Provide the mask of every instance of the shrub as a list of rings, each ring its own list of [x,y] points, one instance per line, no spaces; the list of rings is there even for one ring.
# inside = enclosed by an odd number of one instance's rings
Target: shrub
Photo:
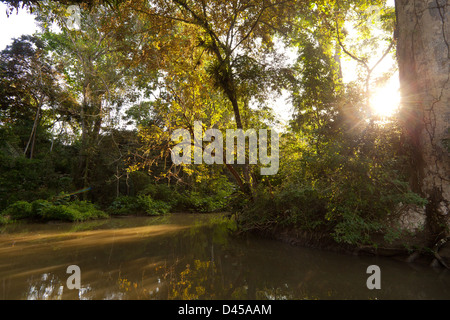
[[[94,204],[88,201],[81,201],[77,200],[79,201],[73,201],[66,205],[69,208],[78,211],[83,219],[84,219],[107,218],[108,216],[106,213],[101,210]]]
[[[32,209],[32,217],[37,218],[42,218],[47,210],[50,210],[50,208],[55,206],[56,205],[46,200],[38,199],[40,200],[36,200],[31,203]]]
[[[12,219],[18,220],[32,217],[33,215],[32,205],[29,203],[25,201],[17,201],[11,205],[5,210],[2,212],[2,216],[8,216]]]
[[[2,225],[10,223],[12,221],[9,218],[2,215],[0,215],[0,225]]]
[[[51,220],[72,221],[80,221],[85,220],[80,212],[72,208],[68,207],[64,205],[54,205],[43,208],[40,212],[41,218],[44,220]]]
[[[70,147],[62,147],[55,143],[55,148],[62,152],[56,152],[41,154],[37,154],[35,158],[29,159],[15,151],[14,143],[8,143],[7,138],[0,133],[0,210],[3,210],[18,201],[26,201],[31,202],[37,199],[46,199],[53,196],[62,190],[68,190],[72,189],[72,180],[70,177],[71,164],[74,158],[71,156]]]
[[[138,201],[144,211],[149,215],[161,215],[169,213],[171,209],[171,205],[165,202],[160,200],[155,200],[151,198],[153,197],[147,196],[142,196],[142,195],[138,197]]]
[[[64,204],[55,203],[44,200],[36,200],[31,203],[24,201],[18,201],[8,207],[2,214],[4,216],[10,216],[10,218],[15,220],[24,219],[55,220],[68,221],[82,221],[92,219],[105,218],[109,216],[106,213],[100,210],[92,203],[85,201],[80,201],[68,202]]]
[[[137,197],[132,197],[124,196],[120,197],[113,201],[109,208],[109,212],[114,215],[127,215],[134,214],[157,215],[162,215],[168,213],[172,208],[172,206],[164,201],[158,200],[153,199],[150,195],[141,195]]]
[[[209,195],[194,191],[185,191],[180,197],[178,205],[178,209],[185,210],[192,212],[201,212],[199,213],[214,212],[221,211],[227,208],[228,203],[227,198],[228,195],[220,192],[216,193],[218,194]]]
[[[230,200],[230,196],[233,191],[233,184],[227,181],[222,181],[219,179],[218,181],[210,182],[208,186],[203,186],[196,188],[184,190],[180,191],[172,186],[165,184],[149,184],[140,194],[140,196],[149,196],[152,200],[161,201],[169,205],[172,210],[204,213],[221,211],[229,209]],[[145,203],[145,198],[140,199]]]
[[[108,209],[109,213],[115,215],[125,215],[135,213],[140,213],[142,210],[140,203],[137,201],[137,197],[123,196],[116,198],[110,205]]]
[[[166,184],[149,184],[146,188],[139,193],[140,196],[150,196],[152,199],[165,202],[169,204],[173,207],[177,206],[177,205],[180,200],[180,195],[178,191],[174,188]]]
[[[293,186],[291,185],[277,194],[274,200],[277,210],[283,214],[282,224],[293,225],[306,230],[316,230],[317,228],[326,224],[325,216],[326,214],[326,202],[317,191],[310,186]]]

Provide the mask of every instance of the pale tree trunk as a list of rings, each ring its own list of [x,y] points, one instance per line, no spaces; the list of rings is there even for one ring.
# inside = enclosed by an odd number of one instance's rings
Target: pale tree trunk
[[[38,102],[38,105],[33,125],[31,134],[24,151],[25,156],[31,143],[31,149],[29,159],[33,159],[35,146],[36,139],[38,127],[40,119],[40,116],[41,106]]]
[[[402,101],[401,118],[403,122],[405,135],[413,150],[412,162],[411,185],[413,191],[417,192],[427,199],[429,204],[421,211],[418,207],[416,211],[423,215],[428,239],[430,245],[448,236],[450,209],[450,159],[448,143],[450,124],[450,1],[440,0],[396,0],[398,46],[397,51],[399,67]]]

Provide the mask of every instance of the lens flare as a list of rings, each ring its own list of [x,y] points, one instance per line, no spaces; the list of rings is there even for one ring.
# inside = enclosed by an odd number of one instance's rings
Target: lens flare
[[[378,117],[387,118],[391,117],[398,111],[400,103],[400,93],[398,84],[391,81],[383,87],[379,88],[372,93],[370,100],[371,111]]]

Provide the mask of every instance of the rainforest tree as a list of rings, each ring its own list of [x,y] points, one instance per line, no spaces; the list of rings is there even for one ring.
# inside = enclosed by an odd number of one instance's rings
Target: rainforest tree
[[[450,11],[446,1],[413,1],[396,0],[398,46],[397,50],[399,66],[402,100],[401,120],[403,124],[405,138],[411,145],[412,154],[410,172],[410,184],[413,190],[424,196],[427,200],[427,204],[424,209],[416,208],[412,210],[420,220],[425,220],[428,233],[428,242],[434,243],[448,236],[450,205],[450,157],[449,94],[450,52],[448,37],[450,30],[448,23]]]

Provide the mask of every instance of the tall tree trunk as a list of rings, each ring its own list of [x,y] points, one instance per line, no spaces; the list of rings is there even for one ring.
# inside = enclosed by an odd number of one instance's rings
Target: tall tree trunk
[[[402,107],[401,114],[406,137],[413,149],[411,183],[412,189],[426,198],[428,202],[425,209],[416,211],[423,215],[430,244],[435,243],[448,234],[450,210],[450,159],[448,142],[450,137],[450,5],[449,1],[437,0],[396,0],[398,48],[397,47],[402,99]]]
[[[79,188],[86,188],[90,185],[88,177],[89,167],[89,131],[88,110],[88,90],[89,82],[85,81],[83,85],[83,98],[81,106],[80,114],[81,128],[81,146],[79,154],[79,158],[77,179],[77,183]],[[87,193],[82,193],[83,200],[87,200]]]
[[[223,65],[225,76],[220,82],[221,88],[225,93],[232,105],[237,129],[244,130],[244,128],[239,107],[235,83],[234,77],[232,73],[232,69],[229,61],[220,60],[224,65]],[[243,164],[243,170],[244,182],[241,178],[233,166],[228,164],[227,167],[233,175],[238,183],[242,191],[247,194],[252,198],[253,196],[252,186],[250,176],[250,167],[248,163]],[[220,52],[216,53],[220,59]],[[225,63],[228,65],[224,68]]]
[[[36,141],[37,131],[40,120],[41,105],[39,102],[38,105],[33,125],[31,134],[24,151],[25,156],[31,143],[31,149],[29,158],[32,159],[34,155],[35,143]]]
[[[234,112],[237,129],[245,130],[244,129],[242,122],[238,103],[238,98],[237,100],[235,89],[229,91],[227,95],[233,106],[233,110]],[[243,186],[243,192],[246,193],[251,196],[253,194],[251,181],[250,174],[250,167],[246,160],[246,163],[242,166],[244,179],[244,184],[241,184],[240,180],[238,183]],[[229,170],[232,166],[228,165],[227,167]],[[236,177],[233,171],[230,172]],[[233,87],[234,88],[234,84]]]

